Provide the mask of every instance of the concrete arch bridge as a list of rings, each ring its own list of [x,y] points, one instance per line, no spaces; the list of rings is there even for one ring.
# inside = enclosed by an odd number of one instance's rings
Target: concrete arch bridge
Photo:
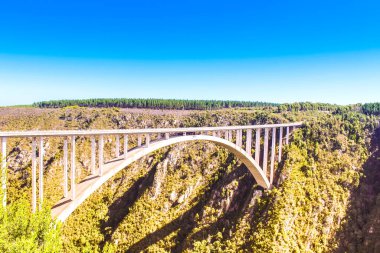
[[[32,210],[37,211],[37,203],[41,208],[44,198],[44,139],[55,137],[63,137],[63,173],[61,178],[63,186],[62,198],[52,209],[52,216],[64,222],[73,211],[104,183],[120,171],[135,161],[161,148],[175,144],[192,141],[207,141],[223,147],[240,159],[252,174],[258,184],[264,188],[270,188],[273,181],[275,165],[276,161],[281,161],[283,146],[289,143],[291,132],[296,128],[301,126],[302,122],[295,123],[239,126],[207,127],[175,128],[140,129],[100,130],[54,131],[0,132],[2,161],[1,165],[2,179],[2,186],[5,193],[3,199],[3,205],[6,205],[7,145],[7,138],[29,138],[32,148]],[[85,137],[91,139],[91,175],[77,183],[76,176],[76,137]],[[115,150],[114,159],[104,162],[104,136],[115,136]],[[134,147],[129,147],[131,137],[136,139]]]

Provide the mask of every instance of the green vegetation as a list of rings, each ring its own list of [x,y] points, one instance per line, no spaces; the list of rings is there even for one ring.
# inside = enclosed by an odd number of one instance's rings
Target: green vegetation
[[[93,99],[71,100],[58,100],[38,102],[33,104],[34,106],[42,108],[59,108],[76,105],[82,107],[109,107],[132,108],[164,109],[178,109],[193,110],[216,109],[244,107],[269,107],[278,105],[273,103],[258,102],[238,101],[205,100],[190,100],[168,99],[142,99],[122,98],[117,99]]]
[[[190,100],[168,99],[134,99],[130,98],[104,99],[98,99],[61,100],[57,100],[37,102],[32,105],[22,106],[22,107],[56,108],[60,108],[76,106],[80,107],[107,108],[111,107],[126,108],[162,109],[189,110],[207,110],[233,108],[272,108],[277,107],[278,112],[293,112],[318,111],[334,113],[361,112],[367,115],[380,115],[380,103],[355,104],[346,106],[324,103],[301,102],[280,104],[263,102],[237,101],[207,100]]]
[[[79,207],[61,227],[62,252],[273,252],[369,252],[370,247],[375,248],[376,240],[366,241],[367,229],[376,215],[373,208],[380,190],[376,185],[376,177],[371,177],[368,171],[377,171],[378,163],[368,162],[371,156],[370,141],[377,124],[375,117],[362,114],[357,106],[329,108],[321,106],[307,106],[301,103],[278,110],[278,108],[244,109],[186,112],[170,111],[159,114],[150,114],[146,112],[130,112],[113,108],[84,108],[73,105],[69,107],[53,110],[26,109],[22,114],[18,109],[0,118],[0,125],[3,130],[50,129],[110,129],[156,127],[177,127],[277,123],[292,121],[305,121],[306,125],[293,133],[291,145],[284,148],[284,161],[277,165],[276,186],[273,190],[264,190],[257,186],[249,170],[224,149],[205,142],[187,143],[166,148],[139,160],[113,177]],[[18,199],[30,200],[30,140],[9,139],[9,181],[8,194],[10,203],[16,203]],[[45,162],[45,195],[47,205],[52,204],[62,197],[62,138],[50,138],[45,140],[46,149]],[[90,170],[90,141],[84,138],[77,138],[77,180],[86,177]],[[105,137],[105,158],[109,160],[114,152],[114,138]],[[364,185],[365,190],[372,186],[370,198],[366,190],[361,196],[355,194],[362,187],[364,174],[373,179]],[[23,206],[16,209],[23,213],[31,208],[24,202]],[[130,146],[136,145],[136,138],[131,135]],[[52,230],[55,237],[60,230]],[[42,224],[53,224],[48,219]],[[46,242],[54,237],[43,237]],[[361,206],[365,199],[365,211]],[[361,197],[355,203],[355,196]],[[364,248],[364,241],[370,246]],[[10,236],[10,241],[18,241]]]
[[[359,114],[350,113],[333,117],[321,117],[308,123],[302,130],[296,132],[292,143],[286,153],[287,158],[284,163],[281,174],[286,175],[287,179],[280,183],[279,187],[271,191],[260,208],[262,219],[255,225],[255,229],[251,239],[254,252],[333,252],[341,247],[339,240],[336,235],[346,221],[347,213],[349,209],[350,197],[352,193],[359,185],[363,165],[368,157],[366,138],[375,129],[375,123],[372,119]],[[361,252],[358,244],[351,252]]]
[[[362,108],[363,113],[367,114],[368,115],[380,115],[380,103],[367,103],[363,105]]]
[[[296,103],[286,104],[282,104],[278,106],[278,110],[281,112],[287,111],[290,112],[311,111],[315,111],[330,112],[334,113],[353,112],[360,112],[361,108],[361,104],[357,104],[345,106],[331,104],[325,103],[318,103],[302,102],[298,102]]]
[[[50,209],[45,208],[41,211],[31,214],[29,202],[22,200],[14,202],[5,208],[0,207],[0,251],[5,253],[7,252],[11,253],[28,252],[44,252],[48,253],[57,252],[61,252],[62,246],[60,236],[60,225],[51,219]]]

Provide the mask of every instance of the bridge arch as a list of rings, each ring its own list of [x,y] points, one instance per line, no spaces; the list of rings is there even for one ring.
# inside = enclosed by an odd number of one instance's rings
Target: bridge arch
[[[52,208],[52,216],[63,222],[89,197],[105,183],[120,171],[139,159],[159,149],[175,144],[193,141],[207,141],[225,148],[236,156],[248,169],[255,179],[258,184],[264,188],[269,188],[270,183],[259,165],[247,152],[237,145],[227,140],[215,136],[203,135],[188,135],[184,136],[180,136],[151,142],[149,146],[145,147],[137,147],[129,151],[128,152],[126,157],[120,157],[113,160],[106,164],[105,165],[103,176],[91,176],[80,183],[77,187],[77,194],[74,200],[70,201],[63,199]]]

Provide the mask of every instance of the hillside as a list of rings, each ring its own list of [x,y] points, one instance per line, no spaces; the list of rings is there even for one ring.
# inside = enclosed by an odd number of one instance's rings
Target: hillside
[[[62,226],[61,235],[65,252],[261,252],[380,252],[379,235],[380,163],[379,156],[380,135],[375,117],[339,109],[332,112],[279,110],[275,108],[259,109],[229,109],[209,111],[167,111],[127,110],[112,108],[71,108],[59,109],[15,108],[0,108],[0,130],[61,129],[102,129],[239,125],[305,121],[305,126],[294,133],[292,144],[286,148],[284,161],[277,165],[276,186],[273,190],[264,190],[257,186],[251,174],[232,154],[212,144],[203,142],[175,145],[145,157],[122,171],[104,185],[78,208]],[[9,198],[11,202],[21,199],[30,199],[30,146],[28,140],[10,139],[9,178]],[[62,187],[58,180],[62,174],[62,140],[58,138],[46,139],[45,174],[47,205],[55,203],[62,196]],[[83,138],[77,138],[77,178],[84,178],[89,172],[90,142]],[[110,158],[114,151],[113,138],[108,137],[105,146],[105,156]],[[132,138],[131,143],[136,145],[136,140]]]

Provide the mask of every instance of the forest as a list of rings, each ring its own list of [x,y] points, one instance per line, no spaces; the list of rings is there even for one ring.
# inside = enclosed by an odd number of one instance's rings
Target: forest
[[[32,105],[33,107],[46,108],[62,108],[72,106],[99,108],[108,108],[112,107],[125,108],[163,109],[186,110],[212,110],[234,108],[276,108],[280,112],[318,111],[335,113],[350,112],[361,112],[367,115],[380,115],[380,103],[353,104],[351,105],[339,105],[324,103],[298,102],[292,103],[285,103],[281,104],[268,102],[244,101],[214,100],[191,100],[169,99],[142,99],[126,98],[104,99],[100,98],[98,99],[86,99],[64,100],[56,100],[36,102]]]
[[[367,114],[368,115],[380,115],[380,103],[367,103],[362,106],[362,109],[363,113]]]
[[[237,101],[209,100],[191,100],[169,99],[144,99],[122,98],[117,99],[94,99],[72,100],[57,100],[37,102],[33,104],[35,107],[46,108],[60,108],[69,106],[92,107],[104,107],[135,108],[158,109],[166,109],[189,110],[221,109],[225,108],[248,107],[267,107],[276,106],[277,104],[273,103],[259,102]]]

